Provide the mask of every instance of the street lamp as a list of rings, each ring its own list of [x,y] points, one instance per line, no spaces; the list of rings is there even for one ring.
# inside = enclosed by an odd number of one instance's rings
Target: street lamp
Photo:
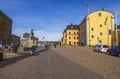
[[[31,29],[31,33],[33,42],[34,45],[34,31],[35,30]]]

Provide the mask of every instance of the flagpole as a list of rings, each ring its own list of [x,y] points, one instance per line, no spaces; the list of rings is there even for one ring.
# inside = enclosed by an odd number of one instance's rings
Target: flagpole
[[[89,4],[87,4],[87,8],[88,14],[89,16]]]

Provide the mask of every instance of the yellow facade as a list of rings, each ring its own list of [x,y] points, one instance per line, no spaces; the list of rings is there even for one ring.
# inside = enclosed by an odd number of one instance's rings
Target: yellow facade
[[[117,30],[118,32],[118,44],[120,47],[120,25],[119,25]]]
[[[72,25],[67,28],[66,29],[63,34],[63,44],[68,45],[79,45],[80,40],[79,35],[79,30],[80,32],[79,27],[78,25],[76,29],[76,25],[74,28],[74,24],[72,27]]]
[[[67,36],[66,29],[63,33],[63,37],[62,44],[65,44],[66,46],[67,42]]]
[[[12,19],[10,18],[4,13],[0,10],[0,43],[4,44],[2,45],[9,44],[10,44],[11,40],[12,24]]]
[[[81,38],[80,36],[81,40],[80,38],[81,41],[81,44],[87,46],[95,46],[97,44],[101,44],[105,45],[112,46],[112,33],[114,29],[114,16],[113,14],[106,11],[100,10],[102,11],[97,11],[90,14],[86,17],[84,19],[80,24],[80,30],[81,30],[80,34]]]

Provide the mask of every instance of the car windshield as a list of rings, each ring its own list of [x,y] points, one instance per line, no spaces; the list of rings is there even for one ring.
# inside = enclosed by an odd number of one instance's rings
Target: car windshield
[[[101,45],[97,45],[94,47],[101,47]]]
[[[108,48],[108,46],[107,45],[103,45],[103,48]]]

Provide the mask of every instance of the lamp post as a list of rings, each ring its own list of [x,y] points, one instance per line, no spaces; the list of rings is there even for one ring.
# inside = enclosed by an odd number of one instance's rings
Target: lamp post
[[[31,33],[33,42],[34,45],[34,31],[35,30],[31,29]]]

